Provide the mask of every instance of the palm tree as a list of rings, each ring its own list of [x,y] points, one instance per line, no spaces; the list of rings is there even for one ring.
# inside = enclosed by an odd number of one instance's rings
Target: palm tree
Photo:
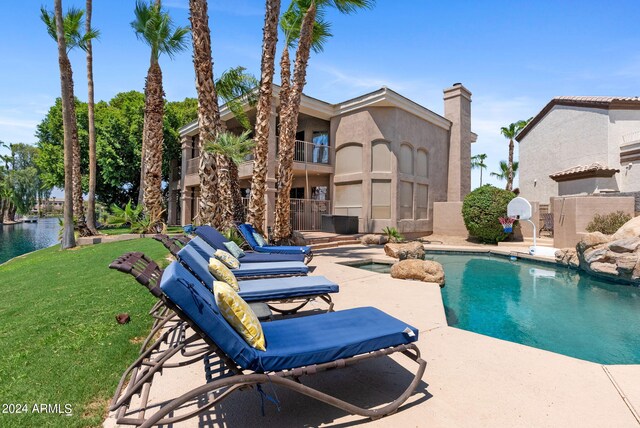
[[[221,187],[223,184],[222,176],[229,180],[229,185],[232,190],[232,197],[234,205],[233,210],[233,222],[244,222],[244,210],[241,197],[238,170],[237,166],[253,151],[255,144],[249,137],[251,131],[247,130],[238,135],[228,132],[223,132],[219,134],[215,142],[208,142],[205,147],[205,150],[225,158],[228,170],[220,169],[218,171],[220,177]],[[228,184],[224,183],[225,187]]]
[[[526,126],[530,119],[528,120],[521,120],[511,124],[507,127],[502,127],[501,130],[502,135],[509,140],[509,146],[508,165],[511,172],[507,178],[506,190],[512,190],[513,185],[514,173],[517,168],[511,168],[514,163],[513,159],[514,151],[514,139],[522,129]]]
[[[89,150],[89,184],[87,214],[87,226],[89,230],[93,235],[97,234],[95,219],[95,199],[97,178],[96,153],[96,138],[94,114],[95,113],[94,92],[92,47],[91,40],[88,40],[86,46],[87,73],[88,91],[88,128]],[[86,10],[85,33],[89,33],[93,31],[91,27],[92,7],[92,0],[86,0]]]
[[[186,39],[189,29],[185,27],[175,27],[168,13],[162,9],[159,0],[152,4],[138,0],[135,9],[135,20],[130,23],[138,38],[150,46],[151,50],[150,66],[148,70],[145,87],[145,107],[143,139],[144,193],[143,199],[146,213],[159,224],[155,225],[160,231],[161,225],[161,215],[163,211],[163,200],[161,187],[162,175],[163,119],[164,111],[164,96],[162,80],[162,73],[159,63],[160,54],[167,54],[171,59],[176,53],[186,49]]]
[[[261,76],[255,126],[255,145],[250,197],[247,220],[262,234],[265,218],[265,203],[268,151],[268,141],[270,130],[271,102],[276,49],[278,34],[278,23],[281,0],[266,0],[265,21],[263,31],[263,39],[261,63]]]
[[[507,185],[506,190],[513,190],[507,186],[509,186],[509,178],[513,179],[516,174],[518,169],[519,163],[518,161],[513,162],[511,168],[506,161],[500,161],[500,172],[491,172],[490,175],[497,178],[501,181],[503,180],[507,180]]]
[[[200,195],[198,205],[197,221],[201,224],[209,224],[219,228],[222,224],[222,208],[232,206],[231,196],[218,191],[217,180],[217,156],[203,149],[206,142],[216,141],[218,135],[221,131],[221,127],[218,103],[218,98],[213,78],[213,66],[211,48],[210,33],[206,0],[189,0],[190,17],[193,49],[193,60],[196,78],[196,87],[198,95],[198,123],[199,127],[198,150],[200,157],[199,166],[200,188]]]
[[[300,29],[294,33],[300,35],[291,40],[297,40],[297,47],[292,80],[290,85],[286,85],[283,78],[282,87],[286,90],[283,96],[281,92],[280,119],[279,159],[276,178],[277,198],[274,231],[274,239],[279,242],[288,239],[292,234],[290,219],[290,191],[293,179],[292,167],[296,132],[302,91],[306,82],[306,70],[314,38],[318,36],[317,29],[317,23],[326,28],[327,23],[323,20],[322,11],[331,5],[343,13],[350,13],[362,8],[370,8],[373,4],[373,0],[295,0],[289,10],[294,13],[298,12],[302,16],[301,20],[292,20],[297,25],[290,28]],[[288,57],[287,46],[285,46],[281,68],[288,68],[288,64],[282,64]],[[282,76],[288,80],[288,70],[284,70]]]
[[[480,186],[482,186],[482,175],[483,169],[487,169],[487,165],[484,162],[487,157],[487,155],[483,153],[471,157],[471,168],[474,169],[479,169],[480,171]]]
[[[63,109],[64,147],[64,162],[65,180],[64,178],[65,201],[63,211],[63,230],[61,244],[62,249],[72,248],[76,246],[74,233],[73,214],[73,176],[72,161],[73,155],[72,136],[72,129],[77,129],[74,107],[73,86],[71,67],[68,57],[65,36],[61,0],[55,0],[54,4],[55,26],[55,31],[58,47],[59,66],[60,72],[62,105]],[[42,14],[44,21],[44,16],[49,16],[48,12]],[[47,25],[48,29],[51,29],[51,25]]]
[[[81,235],[87,235],[92,233],[86,227],[84,211],[81,172],[81,155],[78,137],[77,123],[75,117],[75,98],[73,90],[73,76],[71,64],[68,60],[68,53],[77,47],[87,51],[87,44],[94,38],[98,37],[98,32],[90,29],[83,34],[80,32],[84,11],[72,7],[62,19],[62,30],[65,43],[66,71],[66,76],[71,103],[68,107],[74,120],[68,123],[70,130],[70,142],[72,149],[72,198],[73,214],[76,218],[78,230]],[[57,30],[59,24],[57,19],[43,7],[41,7],[41,20],[45,23],[48,33],[54,40],[58,40]]]

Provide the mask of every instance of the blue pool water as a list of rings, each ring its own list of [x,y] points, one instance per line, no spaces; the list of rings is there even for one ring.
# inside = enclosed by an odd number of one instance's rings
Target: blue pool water
[[[458,328],[602,364],[640,364],[640,288],[610,283],[563,268],[520,260],[512,261],[504,257],[455,254],[428,254],[426,258],[440,262],[445,269],[446,284],[442,291],[448,325]],[[362,268],[381,270],[367,265]]]
[[[37,223],[20,223],[12,225],[0,225],[0,264],[5,262],[11,258],[56,244],[58,240],[59,222],[57,218],[46,218],[44,219],[39,219]]]

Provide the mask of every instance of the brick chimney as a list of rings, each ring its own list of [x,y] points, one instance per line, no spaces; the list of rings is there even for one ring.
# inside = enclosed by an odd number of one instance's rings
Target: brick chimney
[[[475,135],[471,131],[471,92],[460,83],[455,83],[453,86],[444,90],[444,116],[452,122],[450,133],[447,202],[462,201],[471,190],[471,143],[475,141]]]

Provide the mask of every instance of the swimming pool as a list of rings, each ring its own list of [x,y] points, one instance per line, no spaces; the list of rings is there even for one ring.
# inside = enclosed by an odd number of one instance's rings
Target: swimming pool
[[[499,256],[456,254],[428,254],[427,258],[441,263],[445,269],[446,286],[441,290],[448,324],[458,328],[602,364],[640,364],[640,288],[610,283],[575,271],[553,265],[518,260],[514,261]],[[372,271],[372,264],[361,266]],[[384,270],[382,266],[377,266],[376,271]]]

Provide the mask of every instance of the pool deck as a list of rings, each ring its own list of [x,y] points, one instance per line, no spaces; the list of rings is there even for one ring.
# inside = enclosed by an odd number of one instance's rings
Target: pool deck
[[[379,427],[590,427],[640,427],[640,365],[605,366],[522,345],[484,336],[447,326],[439,286],[435,284],[393,279],[389,276],[347,266],[341,263],[367,259],[392,261],[381,248],[354,245],[318,251],[311,264],[314,275],[323,275],[340,284],[340,293],[334,296],[336,310],[362,306],[374,306],[417,327],[420,331],[419,348],[428,364],[422,382],[412,396],[396,414],[375,421],[353,416],[314,400],[279,388],[275,390],[280,403],[280,411],[270,402],[265,400],[265,416],[261,416],[260,399],[255,391],[235,392],[216,408],[201,416],[172,426],[179,427],[197,427],[216,426],[245,427],[350,426],[363,424]],[[379,359],[352,367],[301,379],[304,383],[338,395],[357,404],[376,406],[392,400],[404,388],[416,366],[404,357]],[[162,376],[156,376],[151,392],[152,402],[159,403],[204,383],[204,371],[201,363],[181,368],[165,370]],[[114,419],[105,420],[105,427],[115,427]],[[478,251],[478,247],[455,247],[460,250]],[[445,249],[441,246],[428,245],[426,249]],[[274,393],[267,385],[264,390],[273,397]]]

